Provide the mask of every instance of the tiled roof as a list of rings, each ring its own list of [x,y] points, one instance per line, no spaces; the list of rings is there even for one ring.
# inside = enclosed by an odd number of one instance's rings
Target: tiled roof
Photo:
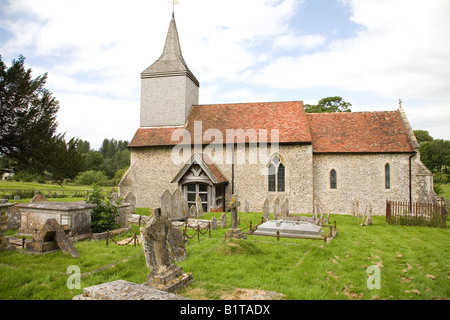
[[[399,111],[387,111],[383,112],[360,112],[338,113],[320,113],[307,115],[309,121],[312,139],[313,152],[318,153],[330,153],[353,152],[361,153],[366,152],[413,152],[414,150],[411,145],[405,126]]]
[[[250,103],[234,104],[206,105],[199,105],[193,106],[186,125],[185,129],[189,131],[192,143],[196,142],[194,134],[198,135],[200,133],[193,131],[195,127],[199,128],[199,124],[201,121],[201,132],[202,138],[208,138],[203,134],[209,129],[217,129],[222,135],[224,143],[227,138],[242,142],[239,138],[245,139],[245,142],[271,142],[272,130],[277,129],[279,134],[279,143],[311,143],[311,137],[305,111],[301,101],[291,102]],[[162,146],[176,145],[182,138],[172,141],[172,134],[177,129],[184,129],[181,127],[164,127],[160,128],[139,128],[128,147]],[[216,137],[211,140],[206,139],[201,141],[204,144],[209,144],[214,141]],[[235,135],[226,134],[229,129],[234,130]],[[253,132],[257,134],[253,137],[248,135]],[[239,129],[242,129],[241,133],[246,136],[239,135]]]
[[[271,142],[271,129],[279,129],[279,143],[312,143],[314,153],[383,152],[414,152],[409,139],[405,125],[399,111],[331,113],[306,114],[302,102],[297,102],[280,102],[204,105],[193,106],[185,127],[139,128],[128,147],[167,146],[174,146],[181,141],[180,133],[173,136],[177,139],[172,140],[172,135],[177,129],[188,130],[192,143],[196,142],[194,135],[194,127],[201,122],[202,143],[207,145],[215,141],[216,135],[212,140],[207,140],[204,133],[209,129],[216,129],[221,132],[224,142],[227,136],[227,129],[240,129],[248,134],[252,128],[258,134],[255,139],[259,142]],[[260,134],[262,129],[267,130],[267,137]],[[249,142],[249,137],[245,136],[245,141]],[[251,138],[250,142],[257,142]],[[233,136],[235,141],[239,139]]]

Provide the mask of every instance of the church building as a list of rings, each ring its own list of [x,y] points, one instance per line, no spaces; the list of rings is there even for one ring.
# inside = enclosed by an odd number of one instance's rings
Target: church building
[[[135,195],[137,207],[158,207],[164,191],[179,188],[189,205],[194,204],[197,196],[201,199],[204,211],[227,211],[232,193],[237,194],[241,202],[246,200],[250,212],[261,212],[266,198],[273,204],[276,197],[289,200],[290,213],[312,213],[315,206],[319,212],[349,214],[356,200],[361,208],[372,207],[372,214],[385,214],[386,200],[424,202],[434,202],[433,176],[420,160],[419,146],[401,105],[397,111],[306,114],[302,101],[269,102],[199,105],[199,82],[183,59],[175,20],[172,16],[162,55],[141,74],[140,125],[128,147],[131,151],[131,165],[119,185],[119,194],[122,198],[129,190]]]

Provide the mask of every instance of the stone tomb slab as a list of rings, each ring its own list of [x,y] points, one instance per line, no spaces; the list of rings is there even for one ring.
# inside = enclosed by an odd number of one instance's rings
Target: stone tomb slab
[[[106,283],[84,288],[82,294],[74,297],[73,300],[189,300],[189,299],[172,293],[145,286],[122,280],[117,280],[112,282]]]
[[[299,221],[279,220],[270,220],[260,225],[257,229],[252,235],[271,236],[277,236],[277,230],[280,237],[301,238],[313,238],[322,239],[322,227],[306,222]]]
[[[73,236],[90,233],[91,214],[95,204],[87,204],[83,201],[77,202],[62,202],[44,201],[46,202],[41,202],[17,204],[16,206],[21,212],[21,225],[19,232],[27,234],[33,234],[37,229],[41,229],[48,219],[54,219],[61,225],[68,225],[70,229],[68,236]]]

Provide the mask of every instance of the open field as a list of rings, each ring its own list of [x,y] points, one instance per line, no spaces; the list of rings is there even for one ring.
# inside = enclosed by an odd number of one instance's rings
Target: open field
[[[223,237],[229,226],[230,217],[228,213],[228,227],[212,230],[212,237],[202,236],[199,243],[192,238],[187,245],[188,257],[185,261],[177,263],[184,271],[193,273],[194,282],[179,293],[190,298],[216,300],[236,296],[239,288],[267,290],[284,294],[283,299],[295,300],[306,299],[390,299],[411,300],[450,299],[450,251],[448,244],[450,233],[448,225],[446,229],[389,225],[384,221],[384,217],[374,217],[374,226],[360,226],[360,219],[349,216],[332,215],[331,220],[337,220],[338,236],[327,244],[320,240],[289,239],[255,236],[248,236],[246,240],[225,241]],[[77,260],[58,251],[41,256],[19,252],[0,252],[0,299],[69,299],[82,292],[83,287],[121,279],[141,284],[150,270],[146,267],[142,247],[121,246],[111,243],[107,247],[104,241],[92,242],[88,240],[74,243],[81,256]],[[65,274],[70,265],[79,265],[81,274],[81,289],[68,289],[66,283],[70,274]],[[380,272],[380,289],[368,289],[371,266],[376,266]],[[254,225],[260,221],[261,213],[240,214],[242,227],[246,227],[251,220]],[[220,217],[221,213],[206,213],[205,218]],[[135,226],[134,231],[119,238],[129,237],[140,231]]]
[[[44,184],[33,182],[26,182],[4,181],[0,180],[0,198],[9,197],[13,202],[14,195],[17,193],[21,198],[15,202],[29,202],[31,199],[33,194],[39,190],[44,196],[48,197],[48,201],[75,201],[84,200],[84,198],[87,194],[87,191],[93,191],[92,186],[83,186],[72,184],[66,184],[61,185],[48,183]],[[110,191],[111,187],[102,187],[101,189],[106,192]]]

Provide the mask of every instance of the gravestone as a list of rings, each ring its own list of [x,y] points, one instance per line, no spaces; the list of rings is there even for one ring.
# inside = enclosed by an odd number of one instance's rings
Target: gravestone
[[[130,190],[126,195],[124,199],[123,200],[124,203],[126,203],[130,204],[134,206],[136,205],[136,198],[132,192]]]
[[[216,229],[218,225],[218,221],[216,217],[212,217],[211,220],[211,225],[210,223],[211,230],[215,230]]]
[[[172,194],[167,190],[166,189],[161,197],[161,208],[160,206],[162,216],[167,218],[171,218],[172,214],[173,207]]]
[[[244,213],[249,213],[249,204],[246,198],[244,201]]]
[[[83,288],[82,294],[74,296],[72,300],[189,300],[189,299],[169,292],[158,290],[157,289],[122,280],[117,280],[110,282]]]
[[[280,200],[278,196],[275,198],[274,207],[274,220],[277,220],[281,218],[281,209]]]
[[[153,270],[147,276],[147,280],[145,285],[161,290],[171,292],[179,291],[183,287],[191,282],[193,278],[191,273],[183,273],[182,268],[171,262],[168,241],[168,237],[172,224],[167,217],[163,216],[161,210],[155,210],[155,215],[146,226],[140,229],[146,262],[147,266]]]
[[[173,192],[172,197],[172,210],[173,210],[172,214],[172,218],[176,219],[181,218],[186,218],[187,216],[184,212],[184,207],[183,198],[180,190],[178,188]]]
[[[38,202],[42,202],[47,201],[46,197],[39,191],[37,191],[33,197],[30,202],[33,203]]]
[[[198,194],[196,197],[197,216],[198,217],[202,217],[204,213],[203,208],[202,202],[200,197]]]
[[[227,218],[226,213],[222,213],[220,221],[220,224],[221,228],[225,228],[227,223]]]
[[[190,209],[189,207],[189,212],[188,217],[192,218],[196,218],[197,217],[197,213],[198,213],[197,209],[195,205],[191,205]]]
[[[172,259],[177,262],[185,260],[187,257],[187,253],[183,236],[180,230],[181,229],[179,229],[175,227],[171,227],[169,230],[168,237],[168,242]]]
[[[263,209],[263,220],[265,221],[269,221],[270,219],[270,207],[269,200],[266,198],[264,202]]]
[[[232,195],[231,200],[231,202],[229,203],[231,219],[231,227],[227,232],[224,237],[231,238],[242,239],[246,239],[246,238],[242,233],[240,229],[238,229],[238,210],[240,203],[238,199],[237,195]]]
[[[51,218],[52,219],[47,219],[44,225],[34,233],[32,242],[26,242],[26,251],[38,253],[42,253],[56,250],[60,249],[64,252],[70,254],[72,257],[77,258],[79,257],[79,253],[70,241],[67,235],[71,229],[67,225],[61,226],[55,219]]]

